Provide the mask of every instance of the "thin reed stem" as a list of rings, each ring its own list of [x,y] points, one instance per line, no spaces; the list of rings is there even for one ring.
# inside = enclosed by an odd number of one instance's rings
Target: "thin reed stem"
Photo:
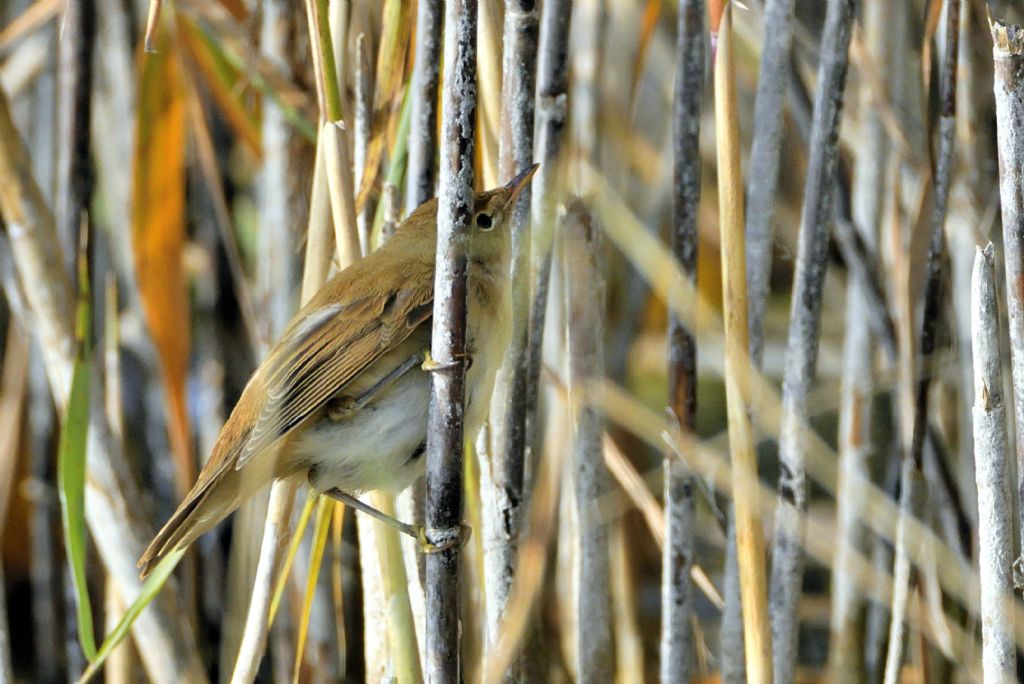
[[[769,280],[772,266],[773,220],[779,171],[786,89],[789,78],[789,58],[795,0],[769,0],[765,3],[763,39],[753,121],[754,125],[747,180],[746,247],[747,252],[750,341],[751,363],[760,368],[763,364],[764,330],[763,320],[769,292]]]
[[[410,97],[412,98],[412,118],[409,137],[408,170],[405,199],[405,214],[409,213],[418,206],[435,195],[437,139],[437,108],[441,46],[444,22],[443,3],[439,0],[421,0],[417,5],[416,32],[416,44]]]
[[[847,65],[848,51],[857,4],[856,0],[830,0],[823,28],[817,91],[815,96],[807,172],[795,270],[783,386],[783,410],[779,441],[780,472],[773,544],[771,586],[772,637],[774,648],[774,681],[794,681],[799,633],[797,611],[803,573],[803,555],[801,540],[807,504],[805,457],[808,424],[807,401],[816,374],[820,320],[835,183],[836,149]]]
[[[520,194],[508,222],[511,235],[511,338],[496,376],[488,429],[480,434],[489,436],[478,455],[481,463],[481,498],[484,509],[483,526],[486,602],[485,640],[488,648],[497,642],[515,572],[524,498],[524,469],[530,299],[530,214],[531,190],[528,185]],[[507,0],[505,4],[501,130],[499,140],[498,175],[504,183],[532,163],[534,152],[534,117],[539,14],[537,4],[531,0]],[[518,656],[505,673],[505,681],[518,681],[521,676]]]
[[[700,130],[706,66],[704,30],[706,25],[704,0],[680,0],[679,7],[673,122],[673,153],[674,175],[673,222],[670,238],[672,251],[690,282],[695,288],[697,276],[698,222],[701,178]],[[696,525],[693,476],[685,465],[667,453],[663,460],[665,475],[665,545],[662,556],[661,589],[662,610],[660,652],[660,676],[662,683],[689,681],[693,672],[692,585],[690,574],[694,561]],[[672,312],[668,326],[668,347],[669,409],[683,431],[694,431],[696,418],[697,352],[694,332]],[[682,288],[675,287],[673,291],[676,297]]]
[[[1024,28],[1003,23],[992,21],[991,30],[993,39],[994,83],[1003,239],[1007,308],[1013,388],[1018,496],[1024,493],[1024,295],[1015,285],[1024,279],[1024,194],[1020,191],[1024,166]],[[1017,587],[1023,586],[1021,580],[1024,575],[1024,554],[1015,561]],[[1018,509],[1018,528],[1024,545],[1024,505]]]
[[[476,60],[477,0],[452,0],[446,4],[444,64],[445,89],[442,108],[441,159],[431,355],[438,367],[432,374],[427,436],[426,528],[428,541],[439,545],[459,539],[463,505],[463,412],[465,393],[467,278],[466,237],[473,208],[473,169],[476,108]],[[461,678],[459,619],[459,561],[461,550],[457,544],[426,558],[426,661],[424,671],[427,682],[456,684]]]
[[[525,447],[536,450],[539,431],[537,423],[540,373],[543,356],[544,332],[550,279],[554,226],[556,222],[557,190],[556,180],[559,176],[559,162],[567,119],[568,77],[568,45],[570,21],[573,5],[566,0],[548,0],[542,4],[538,53],[534,158],[540,165],[532,183],[532,198],[531,202],[532,230],[530,248],[531,279],[533,284],[529,325]],[[532,464],[526,464],[528,478]]]
[[[749,356],[745,254],[743,230],[743,199],[733,54],[732,9],[727,5],[720,27],[715,66],[715,107],[717,156],[720,183],[719,210],[721,217],[721,250],[725,336],[725,377],[734,507],[736,520],[736,544],[744,627],[744,646],[749,682],[771,683],[771,640],[766,595],[764,545],[758,489],[758,473],[753,431],[750,421],[752,367]]]
[[[985,249],[977,251],[973,268],[971,305],[973,359],[975,394],[973,416],[979,519],[979,561],[981,592],[982,659],[985,682],[1011,682],[1016,676],[1016,650],[1014,642],[1014,617],[1011,609],[1013,599],[1012,556],[1013,552],[1012,525],[1012,499],[1009,475],[999,336],[999,321],[994,270],[994,251],[990,242]]]
[[[608,523],[600,504],[607,494],[609,479],[602,448],[603,419],[597,408],[586,403],[583,394],[588,384],[604,376],[603,331],[605,288],[599,261],[600,239],[599,226],[582,200],[572,200],[567,206],[562,230],[564,271],[566,276],[565,303],[567,318],[568,388],[574,427],[572,445],[576,516],[579,533],[578,561],[574,563],[576,596],[575,671],[580,681],[591,682],[610,681],[614,654],[612,634]]]

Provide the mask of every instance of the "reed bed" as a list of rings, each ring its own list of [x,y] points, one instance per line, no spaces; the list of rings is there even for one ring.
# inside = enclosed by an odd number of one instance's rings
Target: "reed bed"
[[[1024,315],[1024,11],[1000,0],[706,0],[419,0],[213,0],[11,0],[0,4],[0,615],[0,682],[287,682],[1011,682],[1024,675]],[[366,504],[423,528],[427,542],[463,541],[431,555],[393,529],[312,490],[301,476],[275,482],[186,550],[172,552],[141,580],[135,561],[192,484],[250,375],[297,310],[331,275],[383,245],[410,211],[435,196],[439,198],[426,474],[400,495],[355,491]],[[509,231],[508,342],[480,433],[463,425],[471,254],[472,193],[504,184],[537,162],[540,166],[500,228]]]

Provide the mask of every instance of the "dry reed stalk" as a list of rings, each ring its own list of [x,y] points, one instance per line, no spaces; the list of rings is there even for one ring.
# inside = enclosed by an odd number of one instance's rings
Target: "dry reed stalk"
[[[96,0],[70,0],[65,4],[59,36],[58,63],[58,84],[57,135],[56,189],[53,206],[58,235],[65,247],[65,269],[73,273],[75,256],[73,246],[78,244],[78,236],[83,214],[89,213],[94,174],[89,145],[93,80],[93,54],[97,36]]]
[[[984,250],[977,250],[973,273],[971,308],[975,396],[973,409],[976,476],[979,510],[979,566],[981,575],[982,633],[984,682],[1013,682],[1016,675],[1016,651],[1014,641],[1014,619],[1011,609],[1013,598],[1012,556],[1013,552],[1012,503],[1008,464],[1000,350],[998,304],[995,283],[993,247],[990,242]]]
[[[355,49],[352,120],[353,124],[353,164],[355,181],[360,183],[365,171],[372,130],[372,82],[364,33],[356,37]],[[371,251],[371,235],[373,219],[373,205],[368,201],[357,214],[357,223],[361,252],[365,254]]]
[[[417,3],[416,43],[410,96],[412,100],[412,116],[409,140],[409,153],[405,200],[405,214],[409,213],[418,206],[435,195],[436,167],[434,161],[437,149],[437,95],[443,31],[443,3],[439,0],[422,0]]]
[[[764,28],[756,97],[754,101],[754,128],[751,146],[747,185],[746,244],[748,271],[747,277],[749,302],[750,352],[752,364],[762,367],[764,340],[764,314],[767,302],[772,260],[773,226],[787,85],[790,71],[789,60],[794,8],[794,0],[769,0],[764,7]]]
[[[795,677],[799,624],[797,610],[803,574],[803,555],[801,549],[801,522],[807,507],[805,452],[809,429],[807,409],[808,394],[815,380],[819,339],[820,318],[836,177],[836,150],[851,32],[857,5],[856,0],[830,0],[823,29],[817,91],[815,95],[808,164],[796,261],[783,384],[783,412],[779,441],[780,472],[772,557],[771,592],[772,634],[774,649],[774,679],[778,682],[791,682]]]
[[[466,236],[473,207],[473,166],[476,113],[476,60],[477,0],[452,0],[445,5],[444,88],[442,109],[440,186],[431,355],[438,367],[431,376],[431,396],[428,421],[426,462],[427,472],[426,516],[427,539],[436,544],[449,542],[459,537],[463,508],[463,412],[465,391],[466,318],[467,292]],[[458,545],[426,557],[426,650],[425,677],[429,682],[457,684],[461,676],[459,621],[459,549]]]
[[[561,234],[564,273],[566,277],[565,308],[567,315],[568,389],[573,429],[572,447],[575,520],[579,536],[574,565],[576,677],[585,682],[611,681],[614,652],[612,634],[608,526],[600,505],[608,490],[608,474],[602,451],[603,420],[596,410],[582,401],[583,387],[604,375],[604,358],[602,338],[605,295],[605,287],[599,264],[600,235],[598,227],[586,205],[580,199],[573,199],[567,205]]]
[[[519,195],[507,228],[511,234],[511,335],[501,366],[497,371],[489,418],[489,430],[482,431],[478,449],[481,471],[481,500],[484,510],[482,530],[486,600],[485,641],[488,646],[497,642],[515,572],[524,498],[524,467],[529,318],[530,312],[530,213],[531,191],[528,185]],[[506,0],[504,24],[501,133],[499,139],[498,177],[500,181],[506,181],[531,164],[534,152],[534,114],[539,8],[531,0]],[[521,675],[518,661],[506,672],[506,681],[518,681]]]
[[[727,456],[711,445],[674,430],[673,425],[635,399],[628,392],[606,381],[603,386],[591,389],[590,399],[618,424],[653,446],[670,445],[678,456],[686,461],[694,471],[707,477],[712,486],[726,495],[736,497],[727,465]],[[948,643],[949,648],[944,653],[962,664],[971,677],[981,677],[976,664],[968,655],[975,646],[975,635],[959,626],[950,613],[944,613],[948,635],[941,634],[943,627],[924,617],[920,601],[911,600],[908,616],[915,628],[936,645]],[[886,571],[879,571],[865,555],[851,554],[851,572],[861,591],[873,601],[889,601],[895,581]],[[803,538],[807,554],[817,562],[827,566],[834,551],[833,524],[827,517],[812,511],[806,516],[808,534]],[[772,508],[772,494],[766,485],[755,483],[755,492],[746,494],[759,503],[762,516],[770,516]]]
[[[397,532],[380,521],[374,520],[375,537],[385,610],[387,632],[393,675],[400,681],[415,684],[422,681],[420,655],[409,594],[409,589],[400,538]],[[381,492],[374,492],[371,497],[372,505],[380,511],[394,518],[395,512],[394,496]]]
[[[1020,191],[1024,166],[1024,28],[989,20],[993,41],[994,83],[1005,271],[1007,310],[1010,344],[1015,424],[1018,497],[1024,491],[1024,296],[1014,284],[1024,279],[1024,195]],[[1024,587],[1024,554],[1016,560],[1015,587]],[[1024,543],[1024,505],[1018,511],[1021,540]]]
[[[539,384],[543,356],[544,332],[550,281],[554,226],[556,222],[557,184],[564,133],[567,118],[568,64],[568,42],[572,3],[562,0],[550,0],[542,4],[538,52],[534,159],[541,164],[532,183],[530,261],[532,287],[528,349],[528,368],[526,398],[527,413],[524,441],[526,448],[537,451]],[[528,462],[525,466],[528,481],[532,465]]]
[[[723,17],[715,62],[715,99],[716,143],[719,174],[719,209],[721,220],[721,249],[725,330],[725,377],[736,525],[736,539],[741,593],[744,610],[744,646],[749,680],[759,684],[772,682],[771,657],[771,638],[767,610],[763,530],[757,491],[757,463],[749,414],[751,398],[751,367],[748,352],[748,337],[745,253],[743,242],[743,198],[733,56],[731,6],[727,6]]]
[[[754,127],[748,172],[746,230],[747,276],[749,304],[750,355],[752,363],[760,368],[763,362],[764,330],[763,318],[769,292],[769,281],[772,263],[774,205],[778,178],[786,86],[790,69],[788,63],[792,30],[793,0],[771,0],[765,5],[763,37],[755,105]],[[735,539],[735,516],[730,501],[727,522],[726,570],[724,574],[727,602],[720,633],[720,652],[723,680],[731,683],[745,681],[742,642],[742,610],[740,604]]]
[[[684,303],[674,304],[667,284],[674,282],[686,283],[679,267],[663,244],[644,230],[641,221],[624,205],[623,200],[596,169],[591,169],[595,185],[594,204],[599,210],[606,233],[641,273],[659,299],[670,305],[683,320],[701,320],[699,345],[709,348],[723,348],[723,337],[714,333],[722,328],[721,319],[704,296],[688,287]],[[978,610],[977,590],[979,577],[962,560],[962,556],[920,520],[909,519],[907,525],[914,537],[923,539],[944,571],[938,578],[944,591],[955,597],[974,615]],[[894,486],[885,491],[870,481],[856,483],[864,493],[864,521],[873,533],[891,543],[896,539],[900,508],[893,500]],[[807,433],[806,463],[808,475],[829,495],[835,496],[838,455],[814,430]],[[776,390],[762,374],[752,370],[751,378],[754,415],[758,417],[757,428],[767,432],[781,421],[782,405]],[[724,375],[724,362],[708,355],[709,364],[715,372]],[[1016,612],[1024,625],[1024,606]],[[918,555],[912,560],[922,564],[926,556]]]
[[[673,113],[673,165],[674,171],[673,218],[670,239],[672,252],[692,285],[696,288],[697,272],[698,224],[701,178],[700,131],[706,63],[705,52],[705,8],[703,0],[680,0],[679,11]],[[664,459],[665,545],[662,555],[661,600],[660,678],[662,682],[689,681],[693,672],[692,603],[691,575],[695,548],[695,520],[694,481],[685,464],[666,454]],[[697,360],[696,335],[682,320],[670,313],[667,335],[668,349],[669,409],[683,431],[693,431],[697,412]],[[676,297],[682,288],[674,287],[673,292]]]

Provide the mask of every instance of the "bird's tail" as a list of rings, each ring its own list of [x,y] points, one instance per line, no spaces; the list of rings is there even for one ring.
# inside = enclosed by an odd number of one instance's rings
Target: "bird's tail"
[[[186,547],[224,518],[236,507],[232,501],[220,501],[218,497],[210,497],[211,487],[202,487],[196,486],[156,535],[139,560],[140,576],[143,580],[163,558],[174,550]]]

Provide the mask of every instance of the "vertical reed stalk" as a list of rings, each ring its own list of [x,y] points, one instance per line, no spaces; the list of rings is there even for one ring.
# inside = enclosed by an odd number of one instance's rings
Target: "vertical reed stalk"
[[[750,351],[752,364],[759,369],[763,362],[764,332],[763,320],[769,291],[773,237],[773,221],[782,137],[786,89],[789,78],[789,59],[794,7],[794,0],[769,0],[765,3],[763,41],[753,120],[754,128],[749,162],[747,186],[746,243],[748,271],[748,294],[750,301]]]
[[[995,99],[1005,274],[1016,434],[1015,440],[1018,480],[1018,496],[1024,493],[1024,294],[1014,285],[1024,280],[1024,194],[1020,191],[1024,166],[1024,28],[992,21]],[[1024,547],[1024,505],[1018,509],[1018,525]],[[1015,561],[1019,574],[1024,567],[1024,554]]]
[[[417,3],[416,41],[412,81],[410,96],[412,100],[412,117],[409,137],[408,168],[405,199],[405,214],[409,213],[418,206],[435,195],[436,168],[434,161],[437,150],[437,95],[441,57],[441,42],[444,24],[443,3],[439,0],[422,0]]]
[[[524,441],[528,448],[535,449],[539,433],[537,423],[540,372],[542,363],[544,332],[550,277],[554,226],[556,222],[558,164],[567,120],[568,80],[568,49],[569,29],[573,4],[565,0],[548,0],[542,4],[538,53],[535,138],[534,145],[534,159],[541,164],[532,183],[531,213],[532,229],[530,248],[531,279],[532,283],[526,397],[527,414]],[[526,464],[527,472],[532,467]]]
[[[1014,639],[1012,556],[1012,500],[1009,475],[999,336],[998,305],[995,286],[993,249],[991,243],[984,249],[977,252],[973,269],[971,307],[975,396],[973,414],[979,521],[979,561],[981,594],[982,662],[985,682],[1012,682],[1016,675],[1016,650]]]
[[[744,611],[744,645],[749,681],[759,684],[772,682],[770,636],[766,596],[764,544],[759,501],[757,463],[749,414],[751,379],[748,336],[745,250],[743,242],[743,198],[732,40],[732,5],[726,7],[720,28],[715,67],[715,107],[717,156],[720,183],[719,200],[725,336],[725,377],[730,451],[732,455],[732,478],[736,523],[736,542],[741,594]]]
[[[753,366],[760,369],[763,362],[764,332],[763,318],[769,292],[769,282],[772,264],[773,228],[772,224],[778,175],[786,86],[790,69],[788,63],[792,30],[793,0],[770,0],[765,4],[762,52],[755,101],[754,128],[748,173],[746,229],[747,275],[749,305],[750,355]],[[738,573],[735,544],[735,516],[730,501],[727,522],[726,570],[724,574],[726,606],[723,614],[720,641],[723,682],[745,682],[742,641],[742,609],[739,603]]]
[[[466,235],[471,217],[473,197],[473,167],[476,112],[476,62],[477,0],[452,0],[446,4],[444,60],[444,92],[442,110],[442,141],[431,355],[438,367],[432,375],[427,437],[426,527],[428,540],[437,545],[459,538],[463,506],[463,416],[465,389],[466,319],[467,291]],[[426,558],[426,651],[425,676],[428,682],[457,684],[461,677],[459,622],[459,548],[458,544]]]
[[[697,273],[698,225],[701,176],[700,131],[706,63],[705,52],[705,8],[703,0],[680,0],[679,7],[673,122],[673,154],[674,176],[673,217],[670,239],[672,250],[692,288],[696,288]],[[665,543],[662,556],[661,603],[660,680],[665,683],[690,681],[693,670],[692,660],[694,653],[691,629],[692,611],[692,586],[690,575],[694,562],[696,525],[695,521],[694,482],[688,466],[670,453],[664,455]],[[671,310],[668,327],[668,347],[669,409],[681,432],[693,433],[696,417],[697,360],[696,333]],[[672,287],[672,296],[680,297],[684,287]]]
[[[598,408],[586,401],[585,394],[588,385],[604,375],[603,333],[605,287],[599,264],[600,237],[598,226],[586,206],[578,198],[567,205],[562,237],[567,320],[568,388],[574,428],[572,445],[577,527],[579,531],[577,558],[574,565],[576,600],[575,671],[580,681],[589,682],[612,681],[614,651],[612,639],[608,525],[602,505],[608,490],[608,472],[604,462],[602,446],[603,421]]]
[[[784,376],[779,447],[780,473],[773,545],[771,587],[772,636],[774,647],[774,680],[788,683],[795,679],[798,633],[797,606],[800,594],[803,570],[802,539],[807,502],[805,463],[808,423],[807,400],[816,373],[821,309],[835,185],[836,148],[847,64],[847,54],[858,0],[830,0],[823,28],[817,91],[815,97],[807,173],[798,245]]]
[[[78,244],[77,237],[83,213],[89,210],[94,174],[90,151],[91,100],[93,76],[93,55],[97,32],[95,0],[71,0],[65,6],[59,40],[57,129],[58,133],[54,211],[58,234],[65,248],[65,268],[73,272],[75,255],[73,246]]]
[[[480,456],[486,600],[486,643],[489,647],[497,642],[515,572],[524,497],[524,473],[526,398],[530,301],[530,213],[531,191],[528,185],[519,195],[508,225],[511,236],[511,338],[496,377],[489,419],[489,439],[481,440]],[[503,183],[532,164],[534,149],[534,115],[539,8],[532,0],[506,0],[504,21],[501,131],[499,141],[498,176]],[[506,672],[505,681],[518,681],[521,676],[518,657]]]

